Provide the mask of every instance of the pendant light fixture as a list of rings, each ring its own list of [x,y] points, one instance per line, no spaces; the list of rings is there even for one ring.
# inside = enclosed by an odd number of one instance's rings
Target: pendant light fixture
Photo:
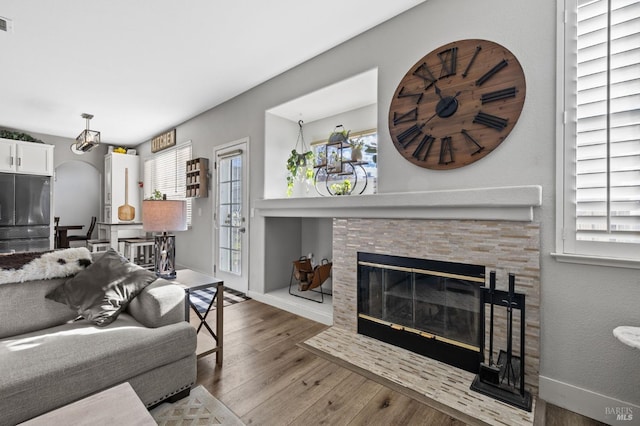
[[[92,114],[83,113],[82,116],[86,121],[86,129],[81,132],[76,139],[76,143],[72,147],[73,152],[88,152],[100,143],[100,131],[90,130],[89,127],[89,123],[93,116]]]

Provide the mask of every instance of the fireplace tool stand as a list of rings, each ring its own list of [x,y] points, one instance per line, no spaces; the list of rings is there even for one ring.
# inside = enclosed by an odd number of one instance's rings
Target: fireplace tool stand
[[[483,305],[490,304],[489,357],[489,363],[481,362],[478,374],[471,385],[471,389],[509,404],[530,412],[532,404],[531,395],[524,387],[525,321],[525,294],[515,293],[515,275],[509,273],[509,291],[495,290],[495,273],[493,270],[490,274],[490,284],[489,289],[483,289]],[[494,306],[501,306],[507,309],[507,351],[500,350],[497,363],[493,363]],[[513,309],[520,310],[520,356],[513,355]],[[484,355],[484,330],[482,336],[481,348]]]

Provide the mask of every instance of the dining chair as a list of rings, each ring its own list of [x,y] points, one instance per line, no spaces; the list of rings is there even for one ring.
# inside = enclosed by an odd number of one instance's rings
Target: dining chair
[[[69,235],[68,238],[69,241],[83,241],[90,240],[92,236],[97,220],[97,216],[92,216],[91,220],[90,225],[86,234],[84,235]]]

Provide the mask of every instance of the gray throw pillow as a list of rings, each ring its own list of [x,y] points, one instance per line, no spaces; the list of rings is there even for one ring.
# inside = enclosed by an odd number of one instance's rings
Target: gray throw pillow
[[[45,297],[67,305],[76,310],[79,315],[99,326],[106,326],[115,320],[133,298],[148,285],[157,279],[156,275],[130,262],[112,249],[110,249],[84,270],[78,273]]]

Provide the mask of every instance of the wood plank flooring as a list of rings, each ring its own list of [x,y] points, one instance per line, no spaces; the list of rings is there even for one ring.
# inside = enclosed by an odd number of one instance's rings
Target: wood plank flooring
[[[465,424],[410,397],[311,353],[296,345],[324,330],[326,326],[253,300],[225,307],[224,330],[224,362],[222,368],[215,365],[215,353],[198,359],[197,384],[203,386],[232,410],[248,425],[461,425]],[[557,422],[574,414],[553,408],[554,422],[548,424],[573,424]],[[581,419],[580,425],[589,426],[599,424],[588,419]],[[199,336],[199,347],[206,344],[206,340]]]

